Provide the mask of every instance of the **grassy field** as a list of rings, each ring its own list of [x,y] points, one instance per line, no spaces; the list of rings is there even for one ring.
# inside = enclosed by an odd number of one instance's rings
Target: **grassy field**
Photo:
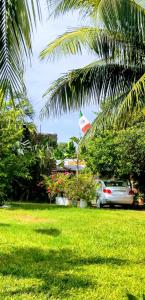
[[[145,212],[124,210],[106,210],[49,207],[46,205],[32,205],[23,204],[19,205],[15,205],[10,209],[0,209],[0,300],[15,299],[22,299],[26,300],[35,299],[40,300],[53,299],[72,299],[76,300],[85,299],[109,300],[142,299],[145,292]],[[133,295],[129,297],[128,294]]]

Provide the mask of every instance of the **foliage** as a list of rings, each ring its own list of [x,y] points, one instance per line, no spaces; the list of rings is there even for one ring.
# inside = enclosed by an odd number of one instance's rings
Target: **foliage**
[[[31,196],[36,201],[46,201],[45,190],[37,186],[37,184],[41,179],[41,174],[49,174],[51,169],[53,166],[53,161],[51,157],[51,153],[52,149],[49,145],[49,140],[45,141],[40,141],[38,144],[36,129],[30,118],[33,116],[33,111],[31,106],[28,100],[26,99],[19,100],[15,99],[15,107],[13,107],[13,101],[11,100],[3,103],[2,108],[0,112],[0,146],[1,150],[0,155],[0,198],[2,202],[8,196],[14,199],[29,200]]]
[[[96,113],[96,117],[92,124],[91,123],[91,127],[83,138],[81,144],[86,143],[87,139],[93,136],[98,134],[98,132],[102,132],[105,130],[117,130],[126,129],[127,127],[131,127],[143,123],[145,119],[145,111],[144,109],[140,111],[136,110],[132,114],[129,110],[127,114],[118,116],[119,107],[120,103],[119,103],[122,97],[121,96],[116,99],[111,98],[101,104],[99,113]]]
[[[68,180],[70,176],[71,175],[67,172],[63,173],[59,173],[48,176],[43,176],[44,179],[43,182],[49,197],[51,198],[61,195],[59,196],[63,196],[65,193],[65,187],[66,183]]]
[[[49,57],[53,58],[80,53],[82,54],[84,48],[96,54],[96,60],[87,66],[72,71],[64,75],[54,82],[46,92],[44,96],[48,96],[48,100],[45,107],[42,111],[42,115],[51,115],[49,114],[59,115],[68,111],[77,109],[87,104],[99,102],[103,100],[108,101],[108,97],[113,98],[114,102],[113,107],[117,108],[118,115],[121,119],[122,115],[134,112],[134,110],[140,111],[144,106],[145,84],[145,67],[144,60],[145,50],[144,46],[145,36],[145,8],[143,1],[121,0],[97,0],[99,1],[89,0],[84,1],[66,0],[59,1],[52,0],[54,7],[53,14],[57,16],[58,14],[67,12],[73,9],[77,9],[84,14],[93,17],[95,25],[72,29],[60,36],[48,45],[41,53],[41,58]]]
[[[44,180],[43,179],[43,183],[50,198],[53,198],[57,196],[64,196],[71,200],[79,201],[81,199],[85,200],[89,202],[96,197],[96,184],[94,179],[92,175],[88,174],[80,174],[77,176],[67,172],[63,173],[60,173],[54,174],[50,176],[43,176]]]
[[[112,175],[129,177],[129,175],[133,174],[137,176],[145,172],[145,142],[144,138],[145,134],[145,123],[143,122],[135,126],[129,127],[126,130],[124,129],[117,131],[115,129],[102,131],[92,138],[88,138],[85,144],[86,145],[82,145],[82,154],[85,160],[87,165],[95,175],[97,173],[102,174],[102,176],[112,176]]]
[[[145,256],[145,233],[143,229],[145,225],[144,211],[117,210],[105,210],[87,209],[83,210],[75,208],[65,208],[47,205],[22,203],[13,205],[11,209],[0,209],[1,219],[0,225],[1,229],[0,290],[0,299],[23,299],[27,300],[34,299],[41,299],[45,300],[49,298],[65,300],[78,299],[76,300],[90,299],[124,300],[128,299],[143,300],[143,293],[145,296],[145,286],[144,282],[145,266],[144,262]]]
[[[96,184],[94,179],[92,175],[90,174],[80,174],[77,176],[73,176],[66,181],[65,188],[65,194],[68,199],[78,201],[82,199],[82,200],[86,200],[88,203],[96,197]]]
[[[55,149],[54,148],[53,155],[54,159],[59,160],[64,160],[66,158],[75,158],[76,156],[76,149],[73,141],[70,140],[68,143],[59,143]]]
[[[1,199],[5,198],[8,193],[12,190],[12,183],[14,179],[19,178],[24,178],[29,180],[31,177],[29,170],[30,166],[34,164],[36,159],[32,152],[29,151],[30,147],[29,142],[25,140],[24,135],[24,128],[23,126],[25,118],[25,112],[18,107],[13,108],[12,100],[8,102],[3,104],[0,114],[0,149],[1,147],[0,156],[0,189]],[[30,122],[30,129],[34,131],[34,126],[32,127]],[[26,102],[22,103],[26,105]]]
[[[36,24],[36,20],[41,17],[41,9],[39,0],[14,0],[11,1],[7,0],[1,0],[0,3],[0,60],[0,88],[3,92],[3,100],[8,95],[13,98],[16,92],[22,92],[25,90],[23,77],[24,65],[24,57],[29,58],[32,53],[32,42],[31,44],[32,34],[33,30]]]
[[[110,131],[112,132],[106,131],[105,133],[101,135],[101,134],[93,138],[88,139],[86,144],[82,146],[81,147],[81,154],[85,161],[87,166],[93,173],[94,174],[102,174],[102,176],[106,175],[111,176],[115,173],[116,167],[117,169],[116,164],[118,164],[118,160],[116,150],[116,146],[117,146],[115,142],[116,132]]]

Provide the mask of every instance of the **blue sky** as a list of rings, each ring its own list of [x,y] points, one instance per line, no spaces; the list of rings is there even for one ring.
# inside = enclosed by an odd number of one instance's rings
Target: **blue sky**
[[[79,111],[74,113],[66,114],[61,117],[53,119],[54,118],[46,118],[42,121],[40,121],[39,115],[42,107],[44,106],[46,99],[42,98],[43,94],[53,81],[61,75],[71,69],[81,67],[91,62],[94,58],[90,55],[89,55],[84,51],[83,56],[71,56],[63,58],[61,60],[53,62],[47,61],[40,61],[39,56],[40,51],[43,50],[48,43],[71,27],[75,27],[83,22],[80,19],[77,13],[70,14],[70,13],[66,16],[60,17],[56,20],[53,19],[49,20],[45,15],[43,22],[44,23],[39,24],[36,32],[33,39],[33,56],[31,66],[27,65],[26,70],[26,82],[28,91],[28,95],[30,100],[33,105],[35,113],[35,118],[34,120],[37,126],[39,132],[41,126],[41,132],[46,133],[57,133],[59,142],[68,141],[70,137],[75,136],[79,136],[79,128],[78,123],[79,115]],[[94,119],[94,112],[98,109],[94,106],[83,108],[82,110],[86,117],[91,121]],[[44,15],[47,10],[43,6]]]

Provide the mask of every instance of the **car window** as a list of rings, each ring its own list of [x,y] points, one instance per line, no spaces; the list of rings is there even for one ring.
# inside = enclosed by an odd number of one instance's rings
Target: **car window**
[[[127,182],[123,181],[104,181],[105,185],[111,187],[111,186],[114,187],[127,187],[128,186]]]

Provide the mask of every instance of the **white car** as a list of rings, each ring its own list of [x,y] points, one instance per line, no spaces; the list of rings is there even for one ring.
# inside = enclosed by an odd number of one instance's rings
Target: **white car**
[[[133,205],[133,200],[134,194],[131,188],[126,181],[118,180],[96,180],[97,190],[97,207],[100,208],[107,204],[112,205]]]

